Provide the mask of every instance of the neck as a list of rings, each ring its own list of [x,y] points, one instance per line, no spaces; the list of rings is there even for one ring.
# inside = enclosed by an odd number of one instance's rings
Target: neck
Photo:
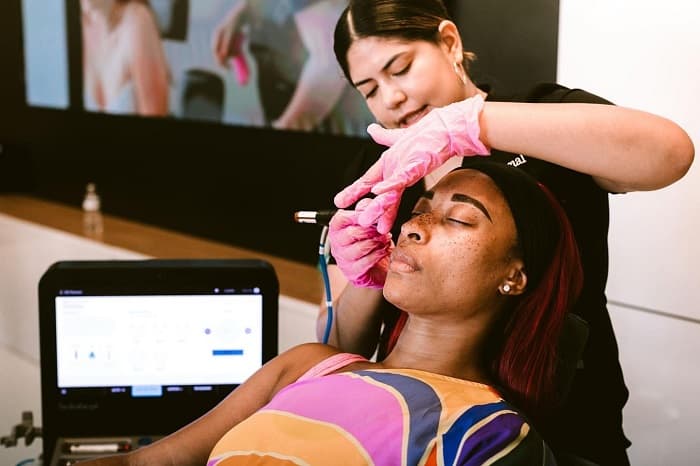
[[[465,93],[467,97],[472,97],[476,95],[481,95],[485,100],[488,94],[484,91],[479,88],[474,82],[467,78],[467,82],[465,84]]]
[[[381,363],[383,367],[417,369],[443,375],[486,384],[492,383],[487,370],[483,365],[484,339],[484,323],[472,320],[459,323],[447,320],[443,323],[415,316],[410,316],[393,350]]]

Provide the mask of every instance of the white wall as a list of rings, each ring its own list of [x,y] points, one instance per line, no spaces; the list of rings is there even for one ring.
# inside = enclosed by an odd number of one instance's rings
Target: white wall
[[[146,256],[86,239],[0,214],[0,302],[0,346],[4,346],[32,361],[39,362],[39,332],[38,287],[39,280],[50,265],[59,260],[121,260],[142,259]]]
[[[631,395],[624,413],[625,430],[633,443],[629,453],[633,465],[678,465],[697,464],[700,446],[695,433],[700,414],[696,397],[700,390],[697,356],[700,352],[700,302],[696,290],[700,257],[700,163],[695,163],[687,175],[676,184],[658,191],[612,196],[611,206],[609,299],[614,303],[610,308],[620,348],[621,360]],[[689,133],[697,148],[700,144],[700,51],[700,2],[694,0],[560,0],[558,83],[591,91],[620,105],[656,113],[676,121]]]
[[[646,110],[672,119],[687,130],[697,147],[700,141],[700,35],[697,31],[700,21],[700,3],[696,0],[561,0],[558,81],[567,86],[579,87],[600,95],[620,105]],[[696,163],[681,181],[660,191],[613,196],[612,202],[610,243],[611,255],[611,272],[608,290],[609,299],[700,319],[700,302],[695,291],[696,263],[700,257],[700,243],[696,235],[700,228],[700,166]]]

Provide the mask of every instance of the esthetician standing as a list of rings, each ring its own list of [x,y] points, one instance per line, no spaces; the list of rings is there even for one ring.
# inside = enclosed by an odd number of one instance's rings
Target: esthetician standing
[[[606,304],[605,288],[608,269],[608,194],[662,188],[683,177],[692,162],[695,150],[687,133],[672,121],[641,111],[619,107],[587,92],[544,83],[516,96],[499,96],[487,86],[477,86],[467,74],[473,55],[465,51],[458,31],[440,0],[352,0],[335,27],[335,55],[349,80],[364,97],[370,110],[380,124],[369,128],[369,134],[377,143],[360,156],[353,179],[363,176],[336,197],[338,207],[347,208],[370,190],[379,195],[367,204],[360,218],[363,228],[329,232],[350,245],[334,256],[337,265],[329,266],[336,318],[329,342],[344,350],[371,355],[379,345],[380,358],[390,350],[403,322],[400,313],[385,302],[381,293],[387,269],[386,250],[394,247],[387,232],[407,219],[410,207],[418,194],[436,175],[460,164],[462,156],[486,156],[528,171],[555,193],[573,225],[584,266],[584,290],[574,310],[591,326],[588,343],[564,407],[539,427],[565,465],[564,454],[574,454],[602,465],[629,465],[626,452],[629,443],[622,430],[622,410],[628,395],[618,357],[618,349]],[[318,318],[318,335],[322,334],[327,319],[323,303]]]

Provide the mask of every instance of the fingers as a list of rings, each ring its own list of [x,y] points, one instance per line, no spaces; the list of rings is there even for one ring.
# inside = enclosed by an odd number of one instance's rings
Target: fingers
[[[334,196],[334,204],[339,208],[347,208],[370,191],[372,184],[364,181],[363,179],[359,179],[349,186],[345,188]]]
[[[228,42],[226,39],[227,34],[225,28],[218,28],[214,33],[212,40],[212,49],[214,57],[219,65],[225,67],[226,65],[226,59],[228,48]]]
[[[381,287],[385,279],[387,258],[391,250],[391,242],[390,235],[380,235],[374,227],[363,227],[356,223],[359,212],[339,210],[332,218],[330,224],[329,238],[331,246],[331,251],[339,268],[350,282],[358,286],[369,287]]]
[[[365,263],[363,260],[363,266],[370,265],[361,273],[349,280],[354,285],[359,287],[379,289],[383,288],[386,279],[389,260],[388,256],[389,256],[390,251],[388,247],[386,250],[378,251],[372,255],[375,257],[367,257]]]
[[[403,129],[387,129],[376,123],[373,123],[368,126],[367,131],[370,136],[373,140],[379,144],[386,146],[391,146],[404,134],[405,130]]]
[[[380,233],[385,234],[390,232],[395,221],[398,215],[398,211],[399,203],[397,202],[390,207],[386,209],[384,213],[379,219],[377,225],[377,231]]]
[[[356,212],[360,212],[366,209],[367,206],[371,203],[371,199],[369,198],[364,198],[357,202],[355,209]]]
[[[370,167],[363,175],[350,185],[335,195],[334,201],[335,205],[340,208],[345,208],[356,202],[371,191],[375,194],[385,192],[398,187],[395,181],[377,193],[373,188],[376,184],[382,182],[388,171],[394,171],[390,162],[392,158],[389,153],[390,149],[383,154],[381,158]],[[403,129],[396,129],[388,130],[375,123],[368,126],[368,132],[376,142],[386,145],[391,145],[400,138],[404,131]]]
[[[367,288],[382,289],[386,280],[389,263],[389,256],[390,250],[388,250],[386,255],[379,260],[365,275],[365,279],[361,282],[357,281],[356,286],[361,286]]]
[[[353,223],[352,225],[344,227],[338,230],[334,230],[330,235],[330,239],[331,247],[336,251],[340,253],[346,258],[361,256],[367,254],[369,250],[384,242],[386,239],[378,234],[373,228],[360,227],[359,225]],[[362,243],[350,252],[345,252],[345,248]]]
[[[418,182],[425,177],[428,172],[425,165],[424,161],[416,161],[403,167],[399,170],[395,170],[391,173],[385,173],[385,179],[375,184],[370,191],[375,194],[380,194],[392,191],[402,191]]]
[[[367,227],[376,224],[378,233],[383,235],[389,233],[397,215],[401,195],[404,190],[395,190],[389,192],[383,193],[370,200],[365,207],[359,214],[357,220],[360,225]]]
[[[339,208],[345,208],[351,205],[370,192],[372,186],[382,179],[382,165],[381,159],[376,162],[367,170],[363,176],[341,191],[334,197],[334,204]]]
[[[331,247],[332,254],[339,266],[342,265],[344,270],[351,270],[357,273],[363,273],[376,263],[381,258],[388,254],[388,242],[384,236],[356,242],[348,246],[342,247],[332,244]]]
[[[338,210],[331,218],[329,224],[329,234],[332,236],[355,224],[356,220],[357,213],[353,211],[343,210]]]
[[[358,215],[358,211],[351,211],[339,210],[331,219],[329,226],[329,237],[331,244],[337,247],[345,247],[354,243],[378,237],[377,232],[372,228],[364,227],[358,224],[357,219]]]

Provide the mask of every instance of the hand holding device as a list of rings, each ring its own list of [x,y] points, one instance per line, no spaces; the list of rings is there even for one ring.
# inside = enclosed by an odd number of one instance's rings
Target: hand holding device
[[[295,222],[299,223],[320,224],[318,225],[328,226],[331,219],[335,214],[338,211],[334,209],[332,210],[319,210],[315,211],[301,210],[294,213],[294,218]]]
[[[244,37],[242,33],[238,32],[234,34],[234,35],[229,48],[229,63],[237,82],[240,86],[244,86],[248,84],[250,77],[250,69],[244,52],[242,44]]]
[[[329,230],[329,239],[331,247],[331,252],[344,276],[355,286],[369,288],[382,288],[386,278],[389,261],[389,255],[393,247],[390,234],[380,234],[374,226],[361,226],[357,220],[363,208],[370,201],[366,199],[359,202],[355,211],[339,210],[330,221]]]
[[[358,223],[363,226],[368,226],[376,222],[379,233],[387,233],[395,220],[401,195],[406,188],[414,184],[454,156],[488,155],[490,151],[479,139],[480,131],[479,118],[485,102],[481,94],[476,96],[433,110],[415,124],[407,128],[386,129],[374,123],[368,127],[369,134],[377,143],[390,146],[376,163],[359,179],[336,195],[335,204],[342,208],[351,204],[369,192],[377,195],[358,218]]]
[[[250,78],[250,69],[243,48],[244,36],[240,29],[241,28],[240,21],[243,13],[247,6],[247,1],[238,1],[234,5],[215,28],[212,35],[211,44],[211,49],[214,57],[219,64],[224,67],[230,66],[235,78],[239,85],[244,86],[247,84]]]

